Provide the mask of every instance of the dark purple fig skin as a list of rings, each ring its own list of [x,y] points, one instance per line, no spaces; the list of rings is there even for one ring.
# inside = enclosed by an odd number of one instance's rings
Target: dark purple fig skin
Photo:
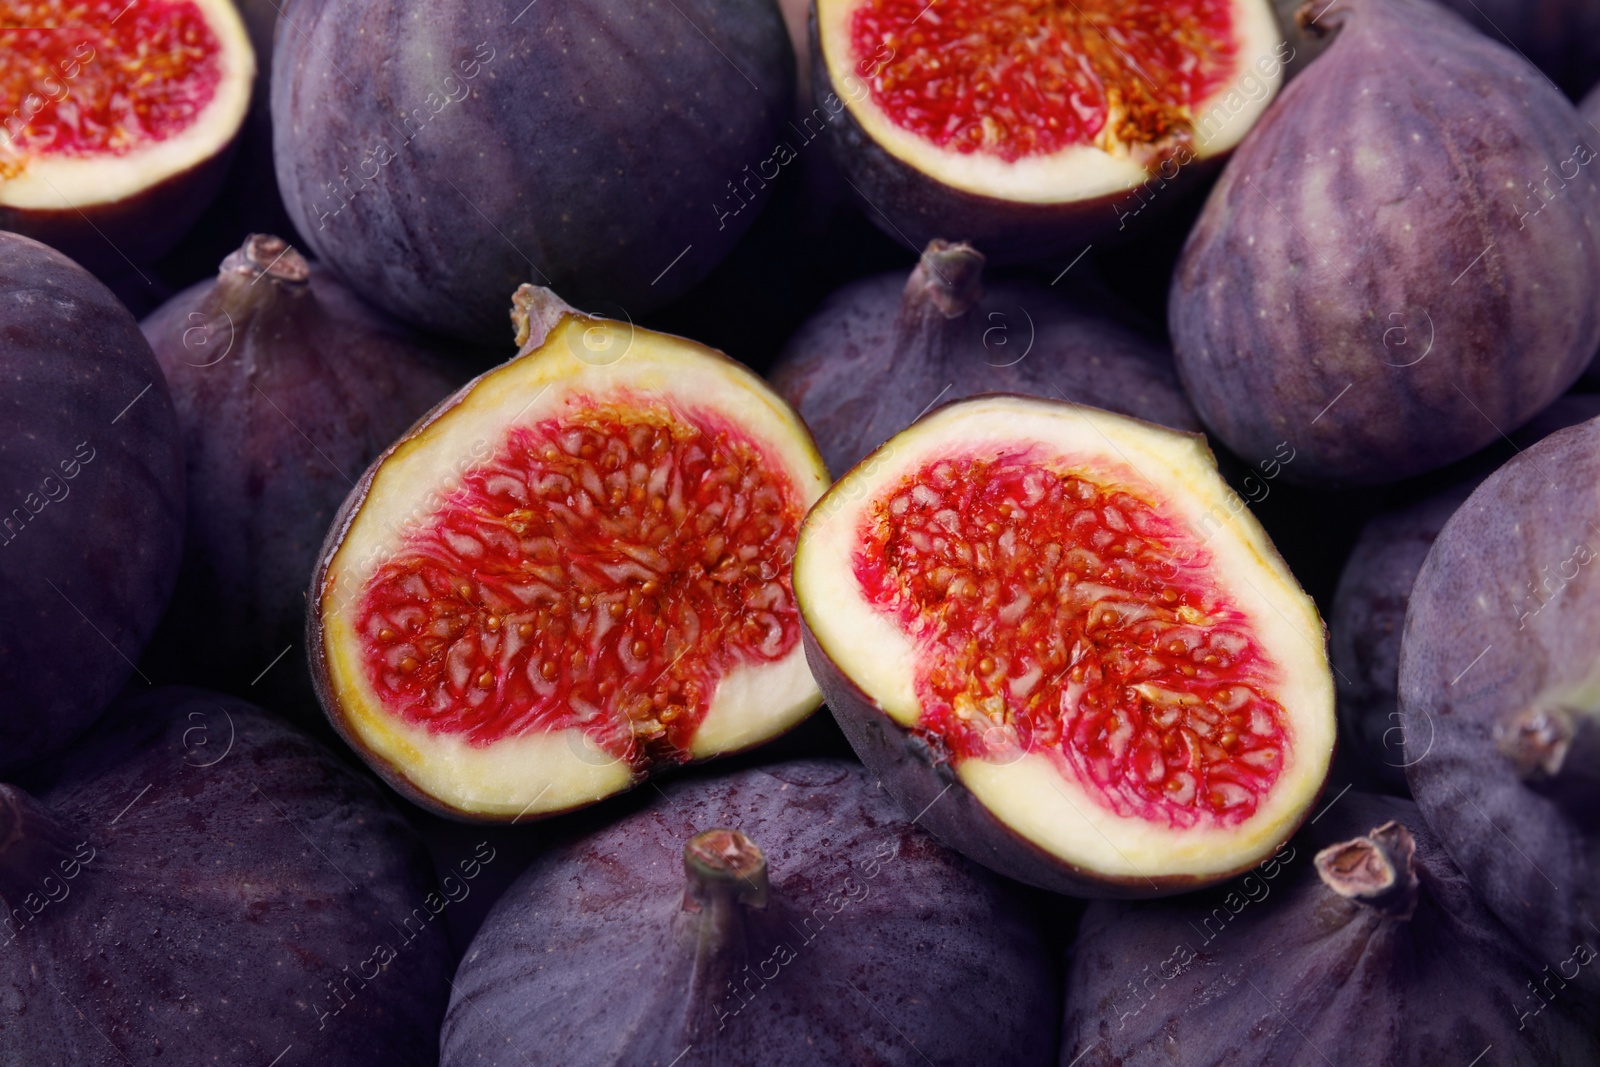
[[[1046,1064],[1053,1058],[1057,1031],[1056,980],[1029,904],[1016,889],[934,843],[858,765],[832,759],[784,763],[711,778],[679,780],[654,803],[590,836],[540,857],[496,906],[462,962],[440,1043],[446,1065],[616,1064],[691,1067],[697,1064]],[[699,831],[719,827],[741,830],[765,852],[770,889],[764,909],[732,901],[725,910],[689,910],[683,847]]]
[[[647,6],[613,0],[528,6],[524,0],[415,5],[392,0],[329,4],[299,1],[285,11],[297,32],[280,34],[274,54],[273,115],[279,184],[291,217],[313,250],[366,298],[415,326],[495,344],[505,337],[504,295],[526,281],[552,287],[573,303],[619,318],[636,316],[679,296],[710,271],[747,228],[767,194],[754,166],[771,155],[792,105],[793,50],[772,0],[698,0]]]
[[[1515,939],[1475,898],[1465,878],[1431,833],[1417,808],[1405,799],[1350,793],[1331,804],[1314,824],[1241,881],[1206,894],[1148,903],[1094,902],[1086,909],[1070,959],[1060,1067],[1282,1067],[1317,1064],[1468,1064],[1494,1046],[1483,1062],[1515,1067],[1595,1063],[1600,1050],[1589,1007],[1569,989],[1547,1004],[1528,989],[1543,974],[1524,957]],[[1414,868],[1420,883],[1411,918],[1389,917],[1371,906],[1342,897],[1320,879],[1312,858],[1322,848],[1366,835],[1392,819],[1408,828],[1415,841]]]
[[[1333,0],[1318,24],[1339,34],[1324,55],[1297,77],[1235,152],[1191,234],[1173,281],[1168,315],[1180,376],[1202,419],[1232,450],[1246,457],[1266,456],[1286,438],[1300,453],[1287,478],[1322,485],[1377,484],[1419,474],[1463,457],[1526,422],[1575,381],[1600,344],[1600,190],[1589,167],[1600,138],[1537,69],[1427,0]],[[1548,176],[1552,179],[1548,204],[1530,190]]]
[[[1424,498],[1380,513],[1368,521],[1345,564],[1329,615],[1330,653],[1337,675],[1342,734],[1365,771],[1376,775],[1386,788],[1406,790],[1404,737],[1397,696],[1400,644],[1411,588],[1431,547],[1443,526],[1492,468],[1479,469]],[[1558,400],[1517,433],[1517,444],[1525,446],[1553,432],[1600,415],[1600,395],[1570,395]]]
[[[1555,433],[1512,459],[1482,483],[1444,526],[1415,581],[1406,618],[1399,668],[1399,696],[1410,789],[1434,829],[1487,905],[1525,942],[1540,964],[1556,968],[1584,943],[1600,951],[1600,831],[1595,798],[1581,792],[1599,762],[1579,745],[1552,784],[1521,773],[1496,736],[1518,713],[1572,709],[1575,723],[1593,719],[1594,652],[1600,629],[1600,579],[1593,565],[1600,541],[1600,421],[1592,421]],[[1600,991],[1600,965],[1563,976],[1589,991]],[[1590,694],[1564,691],[1588,683]]]
[[[9,774],[58,750],[89,727],[128,678],[171,593],[183,545],[184,473],[179,431],[165,381],[137,324],[111,293],[83,269],[52,249],[21,236],[0,232],[0,468],[6,472],[0,499],[0,585],[4,590],[4,610],[0,614],[0,774]]]
[[[146,319],[142,326],[171,387],[187,459],[188,532],[177,591],[149,656],[152,676],[229,690],[320,723],[304,650],[305,589],[330,523],[355,481],[376,456],[467,376],[445,362],[445,351],[363,304],[321,266],[312,266],[277,238],[256,236],[226,260],[216,278],[185,290]]]
[[[1592,86],[1600,76],[1600,4],[1594,0],[1442,0],[1445,4],[1490,38],[1516,49],[1549,76],[1564,91],[1576,98]]]
[[[426,852],[413,832],[367,779],[358,776],[310,738],[243,701],[199,690],[146,690],[118,707],[101,728],[69,753],[36,798],[54,819],[52,832],[40,832],[38,816],[26,821],[23,841],[56,842],[64,860],[81,844],[80,870],[40,861],[50,857],[0,851],[0,868],[7,868],[7,949],[0,955],[0,999],[8,1006],[0,1030],[0,1062],[43,1066],[274,1063],[279,1067],[359,1063],[433,1065],[451,965],[441,912],[448,903],[434,886]]]
[[[794,335],[772,372],[773,384],[807,421],[831,472],[844,472],[935,405],[990,392],[1005,392],[1081,402],[1187,431],[1199,431],[1199,422],[1180,389],[1167,352],[1132,330],[1041,285],[1007,282],[985,287],[980,279],[985,257],[970,246],[934,240],[907,281],[896,272],[863,279],[834,294]]]

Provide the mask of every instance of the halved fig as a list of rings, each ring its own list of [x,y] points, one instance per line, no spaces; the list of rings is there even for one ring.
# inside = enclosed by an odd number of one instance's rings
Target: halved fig
[[[749,369],[693,342],[579,314],[548,291],[524,285],[513,300],[520,354],[464,386],[379,457],[336,516],[311,588],[308,640],[319,697],[334,726],[396,789],[444,815],[477,820],[519,819],[576,808],[630,787],[654,768],[707,758],[763,742],[805,719],[822,701],[805,665],[789,567],[801,520],[829,483],[826,469],[799,417]]]
[[[974,0],[945,0],[932,9],[924,0],[816,0],[812,44],[814,111],[802,121],[810,137],[823,128],[875,222],[919,248],[934,236],[966,240],[997,261],[1061,252],[1073,241],[1121,229],[1162,187],[1195,174],[1193,164],[1223,155],[1243,138],[1277,90],[1289,55],[1268,0],[1083,0],[1074,4],[1031,2],[995,6]]]
[[[254,53],[238,11],[229,0],[96,0],[86,3],[5,1],[0,3],[0,228],[21,232],[58,248],[93,269],[124,269],[128,263],[151,261],[172,247],[205,208],[222,182],[232,147],[248,109],[255,72]]]
[[[1256,864],[1292,834],[1325,781],[1334,742],[1334,695],[1320,618],[1247,508],[1220,478],[1203,438],[1087,407],[1033,398],[994,396],[951,404],[899,434],[840,479],[809,515],[799,537],[793,580],[813,672],[854,749],[901,802],[946,842],[1002,873],[1048,889],[1090,896],[1152,896],[1208,885]]]

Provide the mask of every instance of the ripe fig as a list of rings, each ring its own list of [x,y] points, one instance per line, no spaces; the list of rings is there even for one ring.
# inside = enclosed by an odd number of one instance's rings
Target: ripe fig
[[[8,1008],[0,1036],[0,1062],[46,1067],[220,1063],[432,1065],[451,963],[441,912],[444,907],[420,840],[372,784],[297,730],[242,701],[199,689],[146,689],[119,706],[32,794],[0,784],[0,897],[5,905],[5,950],[0,953],[0,991]]]
[[[1336,0],[1304,12],[1338,37],[1294,82],[1230,160],[1189,238],[1172,283],[1169,320],[1180,376],[1202,419],[1235,452],[1249,459],[1266,456],[1286,437],[1300,453],[1287,477],[1317,484],[1371,484],[1407,478],[1459,459],[1523,424],[1573,383],[1600,344],[1600,189],[1589,166],[1600,140],[1542,73],[1428,0]]]
[[[1600,555],[1600,419],[1555,433],[1522,452],[1485,480],[1446,523],[1417,576],[1406,617],[1399,666],[1399,692],[1408,780],[1419,807],[1487,905],[1565,982],[1600,992],[1600,964],[1566,968],[1578,950],[1600,951],[1600,828],[1596,822],[1600,757],[1593,746],[1600,719],[1594,641],[1600,629],[1600,579],[1593,564]]]
[[[1342,735],[1364,768],[1388,786],[1404,789],[1406,757],[1397,694],[1401,637],[1412,584],[1441,528],[1494,467],[1474,462],[1470,471],[1431,494],[1373,516],[1364,527],[1344,567],[1329,615],[1330,651],[1337,680]],[[1524,447],[1555,431],[1600,415],[1600,396],[1579,394],[1562,397],[1518,432],[1512,447]]]
[[[67,257],[28,238],[0,232],[0,448],[6,462],[0,520],[0,580],[7,593],[0,617],[0,774],[10,774],[58,750],[90,726],[126,681],[172,590],[184,544],[184,474],[180,435],[165,381],[138,326],[112,293]]]
[[[970,242],[998,263],[1078,250],[1084,240],[1123,230],[1148,202],[1173,203],[1172,183],[1185,184],[1240,141],[1277,91],[1289,55],[1268,0],[1083,0],[1069,5],[943,2],[933,18],[917,0],[815,0],[811,43],[813,109],[799,124],[809,139],[826,131],[830,146],[873,221],[914,248],[940,236]]]
[[[457,818],[513,821],[574,808],[631,787],[651,770],[760,744],[797,724],[821,703],[802,651],[788,565],[802,517],[828,484],[827,473],[801,420],[754,373],[719,353],[682,339],[579,314],[549,291],[525,285],[514,297],[520,355],[463,387],[376,459],[335,518],[311,587],[308,644],[321,704],[340,733],[394,787],[426,807]]]
[[[411,324],[488,344],[502,339],[504,294],[526,281],[552,287],[577,304],[641,314],[682,294],[716,265],[753,221],[782,162],[775,155],[792,108],[793,56],[781,16],[772,0],[684,0],[662,5],[596,0],[573,4],[530,4],[523,0],[435,3],[423,18],[409,0],[357,0],[332,4],[300,3],[288,10],[298,32],[281,34],[274,53],[273,118],[279,183],[288,211],[310,247],[364,297]]]
[[[0,228],[20,232],[52,245],[97,271],[122,270],[131,263],[152,261],[173,246],[206,207],[220,185],[249,104],[256,61],[241,18],[231,0],[98,0],[88,3],[47,2],[0,6]]]
[[[1177,383],[1169,354],[1118,322],[1072,304],[1042,286],[1006,282],[985,288],[981,276],[986,258],[969,245],[934,240],[907,281],[897,274],[879,275],[853,283],[830,298],[792,338],[771,375],[777,390],[793,403],[815,435],[830,470],[844,472],[934,404],[989,392],[1009,392],[1082,402],[1184,430],[1199,431],[1199,423]]]
[[[1539,975],[1508,930],[1477,900],[1464,877],[1409,800],[1350,793],[1333,801],[1300,836],[1238,882],[1205,895],[1153,902],[1094,902],[1087,907],[1071,955],[1060,1067],[1164,1067],[1205,1064],[1262,1067],[1296,1064],[1494,1064],[1515,1067],[1593,1063],[1600,1059],[1600,1042],[1586,1004],[1569,990],[1550,999],[1534,985]]]
[[[1145,896],[1181,891],[1223,880],[1259,862],[1292,834],[1323,785],[1335,739],[1334,698],[1321,620],[1248,510],[1220,478],[1203,438],[1086,407],[1025,397],[995,396],[950,404],[893,438],[837,482],[806,518],[795,554],[794,585],[813,673],[856,753],[921,823],[966,855],[1009,876],[1052,890],[1084,895]]]
[[[671,785],[659,800],[600,831],[540,856],[501,899],[462,960],[440,1043],[444,1067],[564,1065],[837,1064],[1043,1064],[1052,1061],[1057,1033],[1056,978],[1029,903],[1019,890],[942,848],[907,818],[858,765],[833,759],[785,763]]]
[[[177,295],[142,324],[171,387],[185,441],[189,505],[185,556],[176,593],[152,652],[151,671],[255,697],[276,710],[317,714],[304,649],[306,584],[331,521],[358,476],[377,455],[466,377],[446,365],[439,349],[365,306],[321,266],[312,266],[278,237],[256,235],[224,261],[216,278]]]

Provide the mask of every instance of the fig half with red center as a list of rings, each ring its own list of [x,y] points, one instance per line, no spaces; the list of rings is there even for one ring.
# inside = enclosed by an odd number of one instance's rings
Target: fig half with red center
[[[241,18],[230,0],[94,0],[81,2],[6,0],[0,3],[0,228],[21,232],[59,248],[94,269],[125,269],[128,264],[152,260],[173,246],[216,193],[248,109],[255,72],[254,55]]]
[[[1083,406],[1021,397],[987,397],[951,404],[897,435],[836,483],[809,515],[799,538],[794,578],[812,670],[855,751],[922,823],[967,855],[1015,878],[1053,890],[1088,895],[1158,895],[1219,881],[1260,861],[1292,834],[1325,781],[1334,739],[1334,698],[1321,621],[1255,520],[1219,476],[1204,439]]]
[[[824,129],[873,221],[918,248],[936,236],[969,241],[991,258],[1012,260],[1063,251],[1074,241],[1117,230],[1152,197],[1176,198],[1163,187],[1237,145],[1276,92],[1288,54],[1268,0],[1085,0],[1067,5],[1037,0],[999,5],[973,0],[945,0],[932,8],[923,0],[816,0],[813,27],[813,111],[801,120],[808,137]]]
[[[789,567],[801,519],[829,480],[801,420],[755,374],[721,354],[685,340],[578,314],[547,290],[524,286],[514,299],[520,354],[446,400],[373,463],[336,518],[311,588],[308,644],[321,700],[336,728],[394,786],[424,805],[454,817],[512,820],[570,809],[628,788],[653,768],[706,758],[760,743],[796,724],[821,703],[803,656]]]

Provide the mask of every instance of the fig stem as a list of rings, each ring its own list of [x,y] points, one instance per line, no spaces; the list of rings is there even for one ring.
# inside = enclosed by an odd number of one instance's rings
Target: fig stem
[[[12,910],[24,907],[29,898],[47,898],[51,892],[47,879],[57,879],[77,861],[79,847],[85,839],[70,822],[17,787],[0,783],[0,899]]]
[[[1329,846],[1316,853],[1314,863],[1323,882],[1341,896],[1364,906],[1387,918],[1407,920],[1413,916],[1419,898],[1420,884],[1414,861],[1415,841],[1409,830],[1397,821],[1390,821],[1361,837]]]
[[[684,847],[684,863],[688,884],[684,906],[692,908],[712,907],[722,901],[735,902],[744,906],[759,909],[766,906],[770,894],[765,854],[750,838],[737,829],[715,828],[697,833]]]
[[[947,320],[964,316],[982,297],[982,274],[986,258],[971,245],[935,239],[930,241],[909,278],[903,293],[902,316],[913,315],[919,319],[921,309],[930,306]]]
[[[223,330],[229,335],[242,328],[247,321],[261,315],[284,297],[298,298],[309,292],[310,265],[301,254],[280,237],[253,233],[242,246],[224,259],[219,269],[218,283],[208,301],[211,327]]]
[[[1594,712],[1561,704],[1535,704],[1510,714],[1495,724],[1493,733],[1496,746],[1511,763],[1519,777],[1531,789],[1550,797],[1579,819],[1592,820],[1600,802],[1600,718]]]

